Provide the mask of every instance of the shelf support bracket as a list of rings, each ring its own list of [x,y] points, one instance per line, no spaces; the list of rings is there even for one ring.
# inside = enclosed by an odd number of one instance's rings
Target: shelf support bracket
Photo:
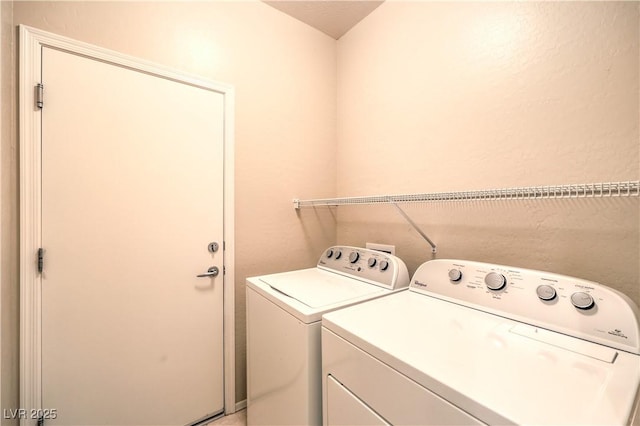
[[[401,208],[396,202],[390,202],[395,206],[399,212],[404,218],[422,237],[431,247],[433,255],[437,253],[437,247],[433,241],[427,236],[409,216]]]

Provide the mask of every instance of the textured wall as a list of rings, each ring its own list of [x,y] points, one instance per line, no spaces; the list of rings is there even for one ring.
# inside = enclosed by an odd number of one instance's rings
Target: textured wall
[[[518,186],[632,180],[639,179],[639,4],[635,2],[453,2],[419,2],[387,1],[338,42],[338,196],[482,189]],[[601,282],[623,291],[640,304],[639,203],[637,199],[622,199],[444,203],[406,207],[407,212],[439,246],[438,257],[470,259],[552,271]],[[390,206],[338,208],[338,242],[362,246],[367,241],[394,243],[412,272],[423,262],[431,258],[429,247]]]
[[[206,78],[233,84],[236,90],[235,130],[236,288],[236,396],[238,402],[246,397],[245,380],[245,277],[253,275],[313,266],[322,250],[335,241],[335,218],[328,212],[306,212],[302,222],[292,207],[291,200],[303,193],[332,195],[335,191],[335,40],[258,1],[238,2],[15,2],[13,24],[24,24],[132,55]],[[3,192],[3,205],[16,203],[16,196]]]
[[[18,366],[19,358],[18,343],[19,326],[18,289],[17,216],[17,149],[15,117],[16,96],[15,85],[16,70],[13,65],[15,54],[15,33],[12,28],[13,2],[0,2],[0,157],[0,194],[2,195],[0,203],[0,409],[18,406]],[[18,423],[17,420],[2,419],[0,422],[3,426]]]

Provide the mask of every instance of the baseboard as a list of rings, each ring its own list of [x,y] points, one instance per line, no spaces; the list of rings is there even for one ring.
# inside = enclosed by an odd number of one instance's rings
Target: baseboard
[[[247,407],[247,401],[246,399],[236,403],[235,408],[235,410],[236,412],[244,409]]]

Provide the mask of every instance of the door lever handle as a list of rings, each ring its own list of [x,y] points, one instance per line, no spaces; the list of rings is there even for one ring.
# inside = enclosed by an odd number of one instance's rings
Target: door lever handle
[[[209,268],[206,273],[197,275],[197,277],[214,277],[218,275],[219,273],[219,268],[215,266],[213,266]]]

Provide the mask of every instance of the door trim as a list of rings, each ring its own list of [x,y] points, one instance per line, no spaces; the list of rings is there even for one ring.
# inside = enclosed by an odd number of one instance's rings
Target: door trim
[[[20,407],[28,411],[51,407],[42,407],[41,334],[41,278],[36,269],[36,253],[41,244],[41,133],[41,111],[35,107],[35,86],[41,82],[41,52],[43,47],[50,47],[168,79],[221,93],[224,97],[224,214],[224,252],[223,261],[225,268],[223,280],[224,389],[224,407],[227,414],[235,412],[235,269],[234,206],[234,88],[230,85],[203,79],[127,55],[26,26],[20,25],[19,30],[20,37],[19,60],[19,130],[20,152],[20,314]],[[26,424],[35,424],[35,420],[28,419]]]

